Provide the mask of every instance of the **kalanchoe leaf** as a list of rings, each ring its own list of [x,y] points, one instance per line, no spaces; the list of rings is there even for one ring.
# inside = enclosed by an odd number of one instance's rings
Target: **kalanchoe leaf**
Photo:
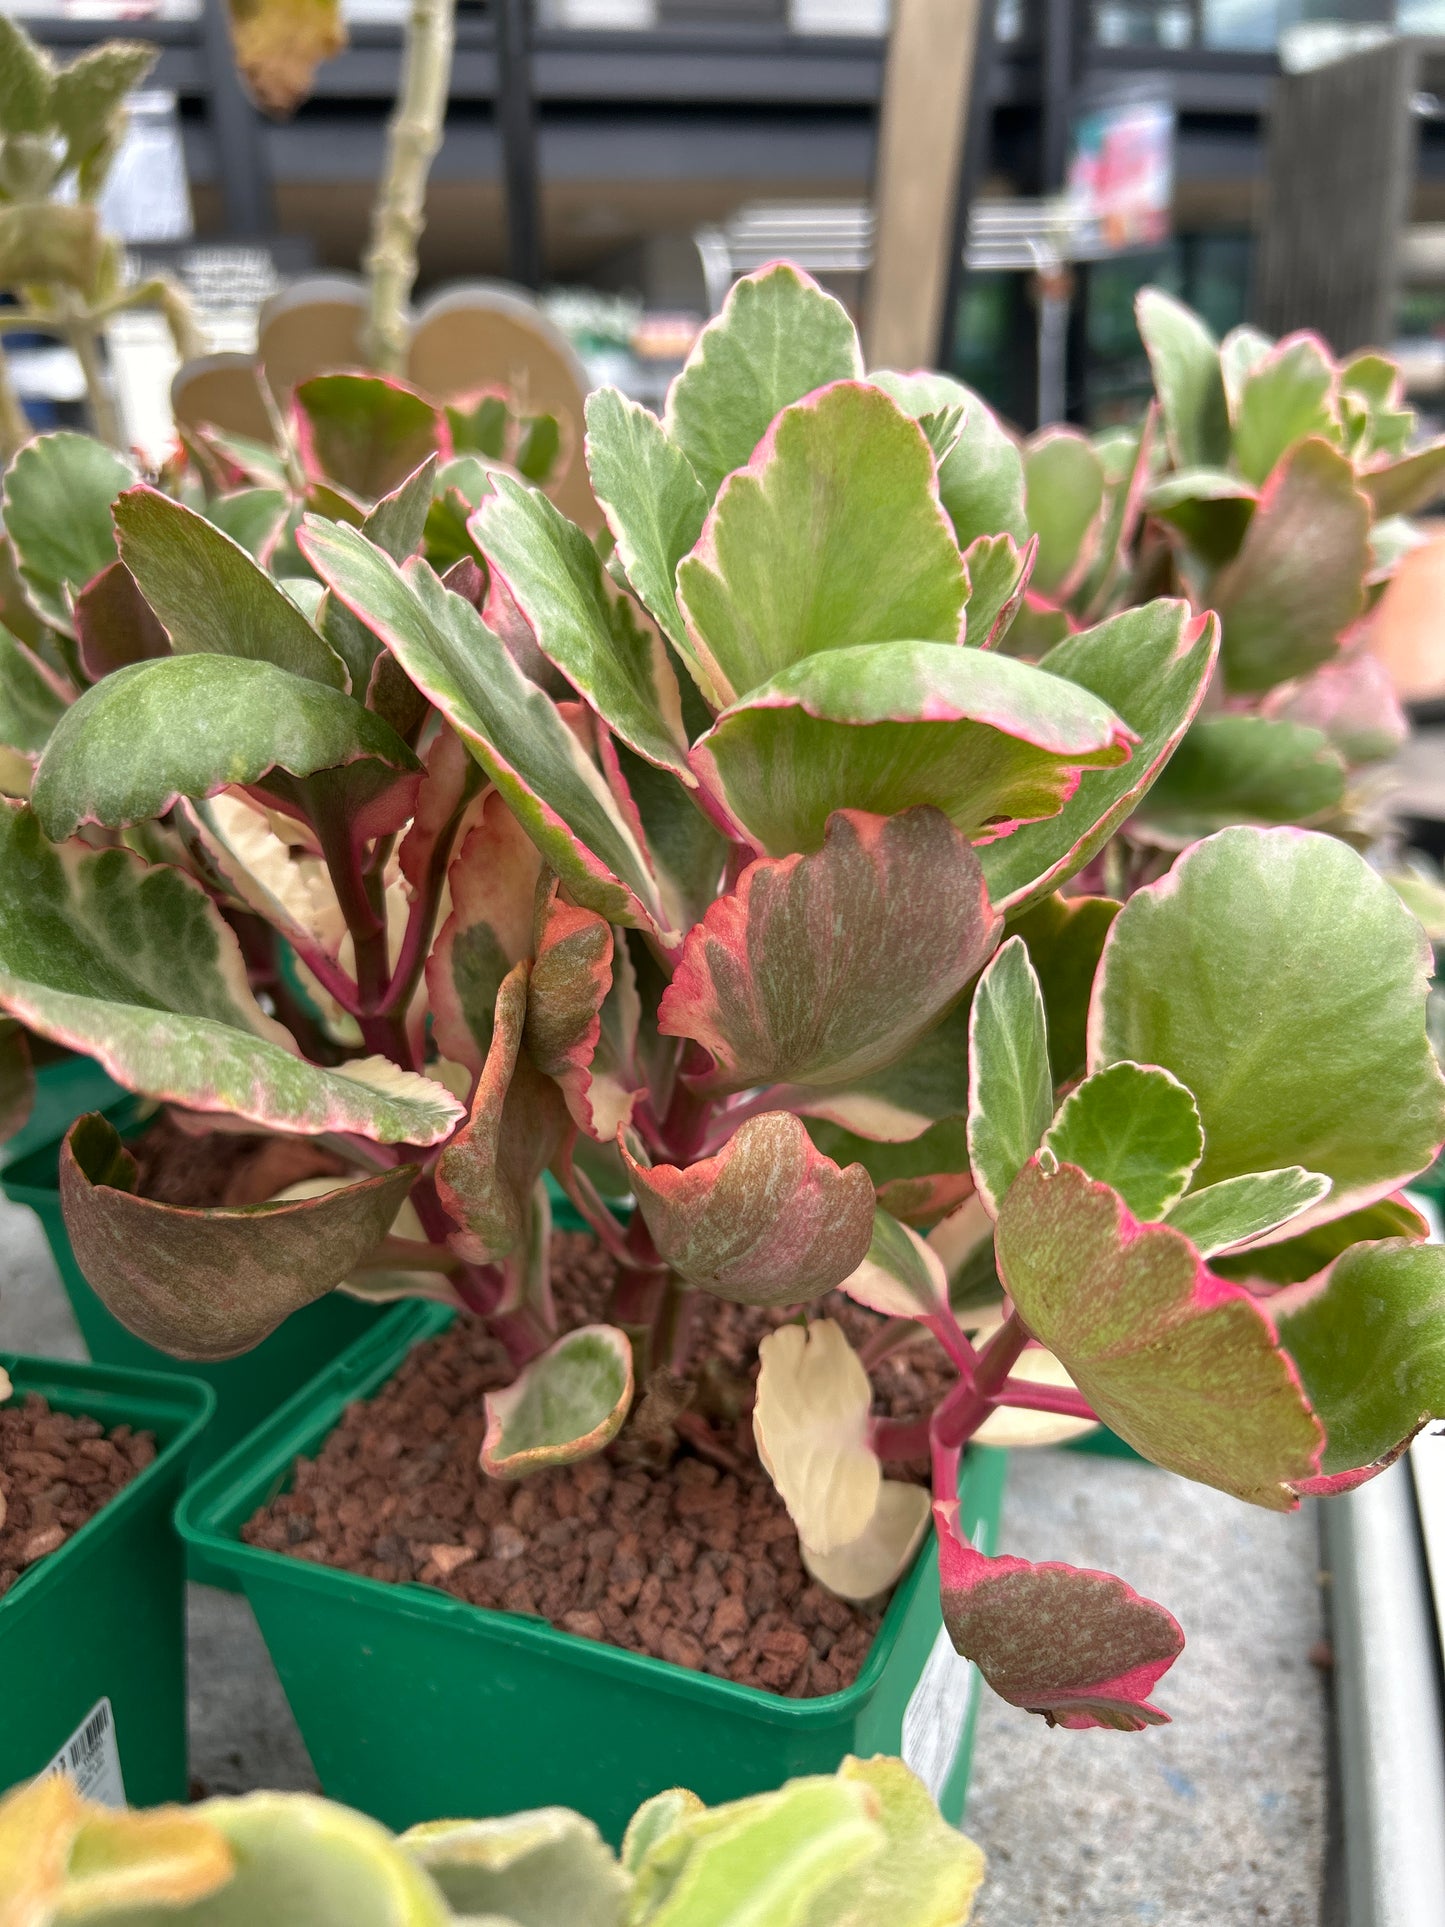
[[[1427,1220],[1399,1194],[1318,1224],[1309,1224],[1304,1232],[1217,1257],[1211,1267],[1225,1277],[1255,1285],[1291,1285],[1319,1276],[1338,1256],[1358,1243],[1400,1238],[1419,1243],[1431,1235]]]
[[[1171,1614],[1112,1575],[1051,1562],[1037,1565],[1011,1556],[988,1557],[966,1544],[957,1530],[957,1501],[935,1504],[944,1622],[957,1649],[973,1661],[994,1691],[1015,1706],[1041,1714],[1050,1726],[1137,1731],[1169,1720],[1147,1697],[1183,1649],[1184,1635]]]
[[[868,1443],[868,1416],[872,1396],[867,1374],[837,1322],[825,1318],[806,1325],[788,1324],[762,1338],[754,1427],[760,1457],[784,1501],[804,1543],[824,1555],[855,1541],[866,1529],[876,1510],[882,1478],[879,1462]]]
[[[1012,937],[1002,946],[979,980],[972,1001],[969,1024],[969,1081],[968,1136],[969,1161],[977,1193],[990,1215],[996,1217],[1010,1186],[1037,1149],[1054,1113],[1054,1083],[1050,1068],[1043,996],[1021,937]]]
[[[1177,467],[1226,466],[1231,450],[1230,424],[1217,346],[1204,324],[1184,305],[1156,288],[1145,289],[1136,300],[1136,315],[1160,400],[1170,449]]]
[[[1295,1482],[1315,1474],[1322,1435],[1264,1309],[1246,1292],[1211,1273],[1186,1238],[1166,1225],[1139,1225],[1116,1193],[1068,1164],[1049,1174],[1037,1158],[1024,1169],[1002,1204],[995,1231],[1000,1275],[1030,1333],[1057,1355],[1099,1417],[1154,1463],[1273,1510],[1292,1508]]]
[[[36,757],[44,749],[57,722],[66,714],[67,703],[55,679],[36,657],[5,628],[0,627],[0,744],[27,757]]]
[[[1231,471],[1189,468],[1165,475],[1151,486],[1144,501],[1148,512],[1178,531],[1190,548],[1210,567],[1217,568],[1235,558],[1257,507],[1258,490]]]
[[[21,449],[5,472],[3,486],[3,523],[22,575],[47,617],[66,623],[65,589],[75,594],[117,557],[110,508],[117,495],[136,479],[131,462],[91,437],[67,431],[39,437]]]
[[[883,1852],[838,1875],[834,1885],[820,1896],[801,1927],[875,1927],[885,1922],[894,1927],[964,1927],[984,1877],[984,1857],[974,1843],[943,1821],[922,1782],[899,1760],[880,1757],[864,1760],[847,1757],[838,1770],[839,1781],[864,1785],[878,1802],[876,1816],[886,1835]]]
[[[1233,445],[1235,461],[1241,473],[1255,484],[1263,484],[1276,464],[1293,445],[1311,435],[1332,438],[1338,426],[1333,401],[1335,371],[1331,360],[1318,336],[1298,334],[1283,339],[1259,359],[1241,383],[1234,412]]]
[[[746,1120],[719,1153],[685,1168],[641,1165],[622,1141],[622,1151],[643,1218],[662,1259],[687,1282],[738,1303],[788,1305],[816,1299],[848,1278],[869,1248],[874,1212],[872,1183],[861,1164],[841,1170],[816,1150],[799,1118],[779,1110]]]
[[[905,412],[916,419],[941,410],[963,409],[962,427],[939,463],[938,485],[941,500],[952,521],[959,547],[967,548],[980,538],[1006,535],[1021,544],[1027,540],[1028,527],[1024,509],[1024,470],[1019,448],[978,395],[949,376],[940,373],[876,371],[867,378],[890,395]]]
[[[1355,1246],[1341,1255],[1320,1278],[1294,1288],[1271,1302],[1281,1342],[1295,1363],[1327,1436],[1320,1470],[1329,1475],[1369,1466],[1392,1455],[1430,1420],[1445,1418],[1445,1248],[1398,1239]]]
[[[1115,920],[1105,947],[1090,1014],[1090,1069],[1125,1059],[1167,1067],[1195,1095],[1207,1141],[1195,1181],[1201,1186],[1291,1163],[1332,1178],[1334,1189],[1316,1215],[1335,1216],[1382,1196],[1431,1162],[1445,1132],[1445,1087],[1424,1030],[1424,1008],[1432,957],[1422,932],[1388,884],[1342,842],[1310,832],[1237,827],[1193,846],[1163,880],[1135,893]]]
[[[856,333],[845,309],[806,276],[787,264],[775,264],[734,282],[720,315],[706,325],[668,395],[663,425],[670,439],[683,452],[711,499],[727,474],[744,466],[780,411],[829,382],[860,378],[863,371]]]
[[[730,845],[703,810],[697,790],[684,789],[670,775],[637,756],[604,731],[599,733],[599,757],[614,795],[647,850],[667,924],[682,931],[699,922],[716,895]]]
[[[517,1478],[545,1468],[574,1462],[604,1448],[621,1429],[632,1401],[634,1383],[631,1345],[622,1331],[608,1325],[590,1325],[571,1330],[525,1369],[509,1387],[486,1395],[487,1427],[481,1454],[482,1469],[493,1477]]]
[[[0,1145],[9,1140],[28,1122],[33,1109],[36,1085],[33,1066],[24,1030],[17,1022],[0,1018]]]
[[[15,18],[0,15],[0,111],[7,133],[47,134],[54,126],[54,67],[46,54]]]
[[[1241,324],[1227,332],[1219,346],[1220,370],[1231,420],[1237,415],[1245,382],[1256,367],[1268,357],[1274,345],[1273,338],[1249,324]]]
[[[1415,514],[1432,505],[1445,493],[1445,441],[1440,441],[1366,472],[1359,483],[1369,497],[1375,518]]]
[[[555,1154],[566,1126],[565,1108],[558,1087],[536,1070],[521,1044],[527,1004],[528,965],[520,963],[507,974],[497,994],[491,1042],[466,1123],[442,1153],[436,1168],[437,1195],[460,1229],[450,1241],[463,1257],[478,1263],[506,1258],[525,1241],[533,1187]]]
[[[412,680],[445,716],[497,785],[524,827],[577,901],[615,922],[666,922],[654,878],[629,824],[552,700],[522,674],[503,645],[466,601],[444,589],[427,565],[413,560],[404,572],[354,530],[312,520],[300,537],[308,558],[329,587],[385,642]]]
[[[1073,596],[1090,619],[1106,611],[1125,587],[1131,564],[1135,535],[1155,463],[1155,447],[1158,436],[1158,410],[1152,406],[1137,429],[1117,431],[1111,439],[1095,438],[1095,449],[1105,473],[1105,498],[1091,564]]]
[[[894,1062],[956,998],[987,957],[1001,927],[987,900],[976,860],[966,840],[935,810],[913,810],[891,818],[838,811],[829,820],[823,848],[810,855],[760,859],[746,869],[732,895],[718,899],[688,937],[658,1015],[663,1033],[694,1038],[712,1052],[717,1088],[740,1089],[768,1082],[842,1086]]]
[[[888,1591],[909,1567],[931,1523],[931,1504],[926,1488],[908,1481],[884,1479],[880,1485],[876,1509],[865,1530],[855,1539],[824,1554],[803,1546],[802,1561],[813,1579],[839,1597],[858,1602],[871,1600]],[[861,1920],[866,1916],[848,1915]]]
[[[463,840],[448,873],[451,913],[439,932],[425,969],[437,1045],[445,1056],[479,1073],[490,1047],[497,994],[508,972],[531,953],[535,896],[542,861],[498,792],[488,793],[477,818]]]
[[[83,672],[93,682],[129,664],[169,655],[172,646],[163,626],[145,601],[128,569],[118,559],[102,570],[75,598],[74,625]]]
[[[669,639],[692,665],[686,627],[676,601],[676,566],[701,535],[710,500],[683,452],[668,438],[655,415],[609,386],[588,396],[586,457],[592,488],[605,513],[628,582]]]
[[[614,938],[612,928],[594,913],[560,901],[554,893],[545,909],[528,986],[524,1043],[537,1070],[558,1082],[575,1123],[604,1143],[614,1138],[620,1125],[630,1118],[632,1094],[624,1091],[597,1060],[603,1005],[613,985]]]
[[[1044,658],[1043,669],[1092,692],[1127,723],[1139,739],[1128,762],[1119,768],[1086,768],[1057,816],[1025,825],[984,848],[981,857],[992,901],[1007,912],[1018,912],[1083,868],[1139,804],[1188,728],[1209,684],[1219,645],[1219,625],[1212,615],[1194,618],[1187,604],[1170,599],[1125,612],[1059,644]]]
[[[1227,688],[1235,694],[1259,693],[1312,669],[1335,653],[1340,635],[1364,607],[1364,581],[1370,567],[1368,539],[1370,504],[1357,487],[1349,460],[1318,437],[1298,443],[1278,465],[1264,488],[1239,553],[1213,584],[1212,599],[1223,623],[1221,662]]]
[[[1053,893],[1041,899],[1009,925],[1009,933],[1022,937],[1041,988],[1045,1008],[1049,1057],[1056,1085],[1072,1082],[1085,1069],[1087,1013],[1095,975],[1105,939],[1120,906],[1114,899],[1099,897],[1063,897]]]
[[[1143,803],[1139,816],[1151,835],[1177,848],[1226,826],[1242,822],[1304,824],[1326,817],[1342,804],[1347,776],[1342,758],[1320,729],[1258,715],[1226,714],[1197,718]]]
[[[262,1012],[247,987],[244,964],[234,935],[202,892],[177,870],[144,864],[125,850],[90,851],[75,843],[51,849],[28,809],[0,811],[0,1004],[34,1031],[97,1059],[122,1086],[203,1112],[227,1112],[269,1128],[307,1135],[352,1131],[382,1142],[435,1143],[446,1136],[462,1110],[441,1086],[376,1059],[325,1071],[296,1057],[289,1033]]]
[[[1029,527],[1039,542],[1031,582],[1034,592],[1062,601],[1078,586],[1094,558],[1099,539],[1105,496],[1104,472],[1098,456],[1086,437],[1069,428],[1048,428],[1027,446],[1024,457]]]
[[[1303,680],[1266,696],[1261,710],[1268,717],[1322,730],[1348,765],[1391,757],[1407,738],[1410,728],[1386,665],[1367,646],[1359,646],[1327,662]]]
[[[1059,1163],[1071,1164],[1116,1190],[1137,1220],[1151,1221],[1163,1218],[1184,1193],[1204,1151],[1204,1135],[1192,1094],[1165,1069],[1120,1061],[1087,1078],[1067,1097],[1042,1142]]]
[[[932,1223],[972,1194],[973,1186],[967,1167],[966,1119],[963,1115],[946,1118],[903,1143],[877,1142],[820,1117],[810,1124],[810,1134],[821,1151],[836,1162],[862,1162],[874,1183],[879,1203],[892,1217],[914,1224]]]
[[[379,765],[365,785],[373,792],[420,768],[417,758],[385,722],[337,689],[289,674],[267,662],[208,655],[181,655],[131,665],[101,679],[66,712],[51,737],[32,786],[34,807],[49,836],[58,842],[87,822],[119,827],[162,816],[180,796],[200,799],[232,786],[255,784],[277,769],[298,777],[360,763]]]
[[[801,1086],[783,1087],[777,1094],[802,1115],[819,1118],[882,1144],[910,1144],[921,1138],[933,1126],[963,1117],[968,1107],[968,1000],[960,999],[919,1041],[888,1067],[845,1088],[824,1090]]]
[[[472,528],[476,541],[534,633],[538,646],[622,739],[647,760],[670,771],[690,787],[697,781],[686,764],[686,747],[677,683],[660,637],[650,628],[632,623],[609,590],[596,549],[583,532],[556,509],[546,496],[499,472],[493,476],[495,492],[482,506]]]
[[[923,641],[853,646],[808,657],[726,710],[691,753],[698,774],[755,843],[774,854],[819,847],[831,811],[852,808],[888,814],[931,803],[969,836],[1000,823],[1055,815],[1078,788],[1080,770],[1111,768],[1128,760],[1133,733],[1101,702],[1077,685],[995,653]]]
[[[69,1238],[80,1270],[114,1316],[144,1341],[183,1359],[215,1360],[236,1356],[260,1342],[292,1312],[332,1290],[384,1238],[418,1171],[410,1164],[306,1200],[235,1208],[186,1209],[135,1196],[137,1165],[110,1123],[95,1113],[73,1125],[61,1153],[60,1194]]]
[[[854,1271],[840,1281],[840,1289],[857,1302],[890,1317],[923,1318],[944,1312],[948,1301],[947,1280],[941,1260],[925,1241],[882,1208],[873,1213],[871,1239],[864,1258]]]
[[[256,560],[263,562],[276,543],[286,520],[289,505],[287,494],[279,488],[249,487],[218,496],[206,504],[205,516]]]
[[[358,372],[316,375],[296,386],[295,413],[299,444],[308,479],[334,483],[364,502],[390,494],[430,456],[446,459],[452,451],[444,413],[428,399],[395,378]]]
[[[1167,1221],[1192,1242],[1205,1259],[1278,1229],[1323,1200],[1329,1193],[1330,1179],[1293,1166],[1224,1180],[1187,1194],[1167,1211]]]
[[[354,693],[392,720],[395,709],[408,707],[404,696],[409,695],[419,714],[423,701],[412,692],[386,691],[383,700],[377,678],[387,679],[388,671],[400,681],[405,681],[392,658],[381,648],[376,637],[338,600],[328,595],[320,613],[318,626],[347,667]],[[399,564],[416,551],[422,543],[437,473],[435,458],[431,456],[391,493],[383,496],[360,524],[361,532]]]
[[[839,382],[782,411],[745,468],[726,479],[694,550],[677,567],[678,588],[693,650],[721,699],[730,703],[816,651],[903,638],[957,642],[968,581],[951,528],[938,500],[932,455],[922,431],[882,391],[862,383]]]
[[[177,655],[195,652],[260,661],[341,690],[348,680],[344,664],[290,599],[236,542],[200,515],[143,484],[118,497],[113,509],[122,557],[155,614],[165,626]]]
[[[969,580],[969,592],[965,608],[966,640],[970,645],[982,648],[998,647],[1022,605],[1031,576],[1037,550],[1035,537],[1021,550],[1010,535],[978,536],[968,549],[964,557]]]
[[[621,1927],[630,1884],[593,1822],[565,1808],[550,1807],[494,1819],[430,1821],[414,1826],[399,1836],[397,1845],[424,1868],[441,1890],[454,1916],[469,1920],[492,1918],[517,1922],[519,1927],[540,1927],[548,1919],[574,1927]]]

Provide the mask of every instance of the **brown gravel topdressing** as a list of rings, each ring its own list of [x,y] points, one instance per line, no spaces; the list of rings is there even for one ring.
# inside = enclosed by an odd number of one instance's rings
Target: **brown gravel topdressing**
[[[157,1455],[154,1436],[122,1424],[107,1432],[98,1420],[52,1411],[41,1394],[32,1393],[0,1408],[0,1597],[30,1566],[57,1549]]]
[[[514,1483],[489,1479],[479,1468],[484,1393],[509,1377],[505,1357],[478,1321],[460,1316],[447,1332],[419,1345],[371,1401],[351,1404],[315,1459],[298,1461],[293,1487],[249,1520],[242,1537],[249,1543],[389,1581],[421,1581],[477,1605],[542,1616],[563,1630],[797,1698],[834,1692],[857,1677],[881,1618],[881,1604],[851,1606],[813,1584],[802,1564],[791,1519],[765,1471],[743,1443],[747,1424],[703,1433],[707,1458],[669,1432],[649,1438],[630,1425],[606,1454]],[[564,1326],[602,1315],[612,1265],[588,1238],[560,1233],[554,1242],[554,1285]],[[786,1316],[707,1300],[701,1307],[694,1355],[742,1373],[751,1368],[759,1336]],[[881,1408],[900,1418],[930,1407],[949,1374],[942,1354],[930,1342],[888,1355],[873,1372]],[[879,1321],[846,1300],[826,1303],[858,1343]]]

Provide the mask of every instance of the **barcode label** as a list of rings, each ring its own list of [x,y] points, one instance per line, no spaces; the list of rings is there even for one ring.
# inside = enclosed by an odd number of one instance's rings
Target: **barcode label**
[[[922,1675],[908,1703],[903,1720],[901,1754],[905,1763],[923,1782],[936,1802],[940,1799],[957,1757],[977,1679],[974,1667],[954,1649],[946,1628],[941,1628]]]
[[[104,1697],[93,1707],[43,1771],[45,1775],[63,1773],[73,1780],[81,1794],[91,1800],[116,1808],[125,1808],[126,1799],[112,1707],[109,1697]]]

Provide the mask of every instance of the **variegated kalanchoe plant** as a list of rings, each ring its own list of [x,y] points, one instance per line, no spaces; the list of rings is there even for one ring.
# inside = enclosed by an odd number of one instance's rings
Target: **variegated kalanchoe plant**
[[[743,279],[676,379],[662,420],[607,389],[590,399],[588,468],[612,538],[603,553],[540,493],[498,465],[446,581],[420,555],[434,478],[428,463],[354,525],[312,514],[294,537],[319,586],[289,594],[202,513],[141,483],[113,503],[118,558],[152,616],[154,647],[66,703],[0,833],[0,1001],[22,1025],[98,1056],[123,1084],[191,1113],[324,1140],[354,1167],[353,1181],[243,1210],[183,1210],[136,1195],[134,1160],[100,1117],[76,1125],[61,1157],[62,1202],[84,1274],[134,1331],[186,1357],[229,1356],[332,1287],[445,1293],[488,1321],[517,1361],[516,1383],[490,1398],[484,1467],[511,1478],[606,1447],[648,1386],[702,1449],[728,1401],[692,1359],[691,1293],[802,1312],[763,1339],[757,1391],[734,1396],[821,1582],[854,1599],[881,1593],[936,1525],[951,1636],[1003,1696],[1062,1725],[1134,1728],[1165,1717],[1148,1698],[1183,1643],[1173,1617],[1111,1575],[984,1554],[966,1540],[955,1497],[960,1452],[990,1425],[1066,1432],[1102,1420],[1154,1462],[1275,1510],[1368,1476],[1445,1403],[1443,1257],[1398,1191],[1445,1137],[1445,1087],[1424,1034],[1428,946],[1396,894],[1344,840],[1291,828],[1232,827],[1193,845],[1127,901],[1065,891],[1141,805],[1207,698],[1220,644],[1217,618],[1160,598],[1062,635],[1038,664],[1008,653],[1044,545],[1028,536],[1020,453],[982,405],[944,377],[866,373],[845,311],[792,268]],[[84,642],[84,578],[111,535],[57,499],[40,443],[14,465],[4,499],[21,575],[62,656]],[[558,1334],[547,1275],[549,1168],[618,1262],[608,1321]],[[900,1343],[940,1346],[957,1374],[935,1410],[907,1423],[872,1416],[867,1365]],[[838,1289],[881,1315],[862,1356],[817,1302]],[[899,1472],[931,1460],[933,1493]]]

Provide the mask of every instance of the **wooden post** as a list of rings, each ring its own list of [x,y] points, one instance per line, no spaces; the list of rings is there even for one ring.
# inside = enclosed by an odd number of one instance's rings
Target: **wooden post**
[[[875,176],[875,236],[867,306],[865,336],[869,366],[908,369],[932,364],[941,335],[953,247],[966,228],[957,212],[982,7],[993,0],[895,0],[885,77]]]

